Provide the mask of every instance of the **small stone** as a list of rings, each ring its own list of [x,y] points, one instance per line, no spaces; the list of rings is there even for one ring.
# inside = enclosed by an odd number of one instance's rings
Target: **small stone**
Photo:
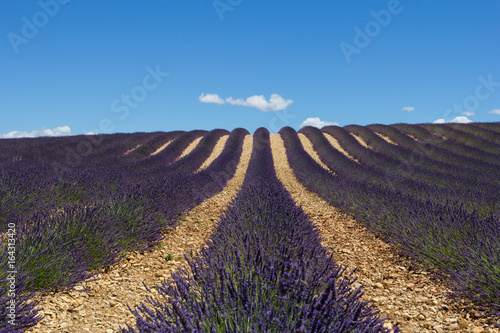
[[[384,288],[389,288],[390,284],[391,283],[387,280],[384,280],[382,283]]]
[[[467,321],[463,319],[459,319],[458,324],[460,328],[464,329],[468,327],[468,323]]]
[[[114,333],[114,330],[112,329],[108,329],[107,328],[106,333]]]
[[[60,326],[63,330],[64,329],[69,327],[69,324],[66,322],[64,322],[60,324]]]
[[[472,315],[472,317],[478,319],[476,318],[480,318],[482,317],[481,313],[477,312],[474,312]]]
[[[352,286],[353,286],[354,289],[357,289],[361,287],[362,285],[362,284],[358,282],[354,282]]]
[[[380,289],[384,289],[384,286],[380,283],[376,283],[375,282],[374,287]]]
[[[454,323],[455,324],[452,324],[448,326],[448,330],[453,331],[461,330],[460,329],[460,328],[458,324]]]
[[[163,272],[159,271],[158,270],[155,274],[156,277],[163,277]]]
[[[113,307],[117,305],[117,302],[113,300],[110,300],[109,303],[110,307]]]
[[[417,319],[421,320],[425,320],[426,317],[422,314],[419,314],[417,317]]]
[[[472,327],[471,333],[480,333],[484,332],[484,328],[480,327],[474,327],[473,329]]]
[[[423,325],[424,328],[430,329],[432,326],[433,325],[429,322],[424,322]]]
[[[81,285],[76,285],[75,287],[74,285],[74,290],[80,291],[84,289],[85,288]]]
[[[44,309],[44,314],[50,316],[55,316],[54,312],[53,312],[49,309]]]

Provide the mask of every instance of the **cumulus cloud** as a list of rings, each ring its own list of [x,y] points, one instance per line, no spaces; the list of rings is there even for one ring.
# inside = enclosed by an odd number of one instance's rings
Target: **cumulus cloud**
[[[30,138],[47,136],[51,137],[56,136],[67,136],[71,135],[71,130],[69,126],[60,126],[52,129],[44,128],[38,130],[34,130],[30,132],[20,131],[12,131],[8,133],[4,134],[0,134],[0,138],[21,138],[28,137]]]
[[[464,116],[458,116],[456,117],[450,121],[448,122],[451,123],[464,123],[462,124],[468,123],[472,123],[473,121]],[[438,120],[434,121],[434,124],[439,124],[448,123],[444,120],[446,119],[436,119]]]
[[[414,111],[415,108],[411,106],[406,106],[401,109],[401,110],[405,111],[410,112]]]
[[[475,114],[475,112],[471,111],[465,111],[461,114],[463,114],[467,116],[474,116]]]
[[[223,99],[221,98],[216,94],[206,94],[202,93],[199,98],[199,101],[203,103],[208,103],[223,104],[225,103]]]
[[[449,122],[453,123],[472,123],[473,121],[464,116],[458,116]]]
[[[308,118],[300,124],[299,128],[304,128],[302,127],[310,126],[320,128],[322,128],[326,126],[338,126],[340,125],[336,122],[321,121],[319,117],[310,117],[312,118]]]
[[[277,94],[271,94],[269,101],[262,95],[257,95],[251,96],[245,99],[240,98],[235,100],[233,97],[229,97],[224,100],[217,94],[206,94],[202,93],[199,98],[200,102],[205,103],[214,103],[220,105],[225,104],[241,106],[250,107],[256,108],[264,112],[272,111],[276,111],[283,110],[293,103],[293,100],[289,99],[284,99],[281,95]]]
[[[490,111],[488,112],[490,113],[500,115],[500,109],[494,109]]]

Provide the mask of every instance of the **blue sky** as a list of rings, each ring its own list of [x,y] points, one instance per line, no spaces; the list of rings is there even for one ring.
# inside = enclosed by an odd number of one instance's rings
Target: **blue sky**
[[[26,0],[0,2],[0,135],[28,133],[32,135],[65,133],[163,131],[244,127],[252,132],[259,127],[266,127],[273,132],[284,126],[298,128],[309,118],[305,124],[319,125],[331,122],[340,125],[382,123],[415,123],[469,119],[473,121],[500,121],[500,44],[499,1],[394,1],[276,1],[246,0],[168,1]]]

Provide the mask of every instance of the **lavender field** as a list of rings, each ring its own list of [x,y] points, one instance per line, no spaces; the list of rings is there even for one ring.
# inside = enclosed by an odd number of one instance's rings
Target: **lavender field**
[[[224,129],[43,138],[0,139],[0,332],[46,331],[77,332],[89,325],[80,314],[94,311],[83,304],[62,306],[57,314],[47,315],[49,295],[90,292],[81,288],[82,284],[118,270],[136,254],[175,251],[163,245],[174,233],[190,221],[185,217],[202,204],[236,187],[222,214],[216,215],[216,222],[201,216],[195,224],[212,223],[210,234],[199,234],[205,242],[177,260],[168,276],[160,275],[162,283],[143,287],[149,296],[138,304],[123,304],[129,319],[117,315],[110,332],[417,332],[437,332],[458,329],[465,332],[498,332],[500,317],[500,123],[473,123],[469,124],[442,124],[305,127],[299,131],[287,126],[274,135],[262,127],[252,134],[241,127],[230,132]],[[332,208],[367,230],[369,237],[382,240],[392,252],[434,278],[437,290],[450,302],[444,307],[439,303],[409,319],[386,304],[392,300],[416,288],[395,290],[388,287],[395,277],[381,277],[380,283],[387,292],[387,302],[370,299],[359,274],[367,274],[344,262],[323,242],[327,237],[339,238],[343,235],[327,234],[284,185],[277,171],[285,166],[291,170],[291,181],[318,198],[316,204]],[[447,321],[438,314],[444,309],[455,312],[456,321]],[[282,142],[284,160],[278,160],[275,140]],[[240,185],[229,184],[243,167]],[[244,146],[251,139],[250,151]],[[172,254],[161,260],[172,261]],[[119,306],[109,305],[111,312]]]

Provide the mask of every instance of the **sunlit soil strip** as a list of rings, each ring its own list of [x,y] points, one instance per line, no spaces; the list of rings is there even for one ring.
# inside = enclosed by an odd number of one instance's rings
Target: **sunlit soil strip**
[[[141,144],[138,145],[130,149],[123,154],[123,156],[125,156],[129,154],[137,149],[143,145]]]
[[[203,136],[200,137],[196,139],[192,142],[190,144],[183,152],[179,157],[177,160],[181,159],[182,158],[187,155],[194,150],[199,143],[203,138]]]
[[[428,272],[421,269],[410,261],[399,256],[392,248],[377,237],[349,215],[345,214],[302,186],[295,177],[288,163],[285,147],[280,135],[271,135],[271,144],[277,176],[296,201],[319,229],[323,240],[322,245],[330,249],[339,265],[347,265],[352,269],[356,268],[358,279],[354,286],[364,285],[364,299],[374,301],[373,307],[381,311],[381,316],[390,318],[385,326],[390,327],[396,325],[402,328],[402,332],[445,332],[453,330],[458,331],[487,332],[479,330],[483,323],[471,319],[464,313],[453,309],[455,302],[447,297],[449,289],[429,277]]]
[[[383,139],[387,142],[394,145],[398,145],[397,143],[393,141],[388,137],[380,133],[376,132],[373,132],[377,135]]]
[[[168,145],[174,141],[175,140],[170,140],[160,147],[155,151],[153,153],[152,152],[150,156],[152,156],[156,155],[165,149]]]
[[[146,296],[158,296],[155,290],[151,293],[144,288],[143,281],[149,288],[158,285],[165,279],[171,280],[170,274],[179,267],[187,265],[183,254],[199,251],[212,232],[220,216],[225,210],[231,199],[235,197],[243,182],[252,150],[253,139],[251,135],[247,135],[244,140],[242,154],[234,175],[221,192],[206,200],[184,216],[176,229],[168,233],[160,245],[153,251],[141,253],[136,252],[128,254],[127,259],[122,261],[110,271],[101,273],[97,276],[101,280],[83,283],[70,292],[61,292],[43,297],[41,305],[45,310],[46,318],[36,326],[26,332],[73,332],[77,333],[86,332],[120,332],[119,327],[125,327],[125,321],[132,325],[135,320],[126,305],[132,308],[146,301]],[[79,292],[82,288],[88,288],[91,293]]]
[[[353,133],[350,133],[363,147],[371,149],[371,147],[359,136]]]
[[[423,141],[410,134],[404,133],[402,134],[406,135],[417,142],[421,143],[425,143]]]
[[[342,153],[347,157],[357,163],[359,163],[359,161],[352,156],[345,150],[343,148],[335,138],[329,134],[325,133],[322,134],[325,136],[325,137],[333,147]]]
[[[226,143],[229,137],[229,135],[224,135],[219,139],[212,152],[208,159],[207,159],[197,171],[198,172],[208,167],[220,154],[223,150]]]
[[[449,140],[449,138],[442,134],[438,132],[432,131],[432,129],[428,131],[430,132],[430,133],[444,140]]]
[[[314,149],[312,144],[308,138],[303,134],[302,133],[298,133],[299,138],[307,153],[319,164],[324,168],[328,170],[330,170],[321,160],[320,158]]]

